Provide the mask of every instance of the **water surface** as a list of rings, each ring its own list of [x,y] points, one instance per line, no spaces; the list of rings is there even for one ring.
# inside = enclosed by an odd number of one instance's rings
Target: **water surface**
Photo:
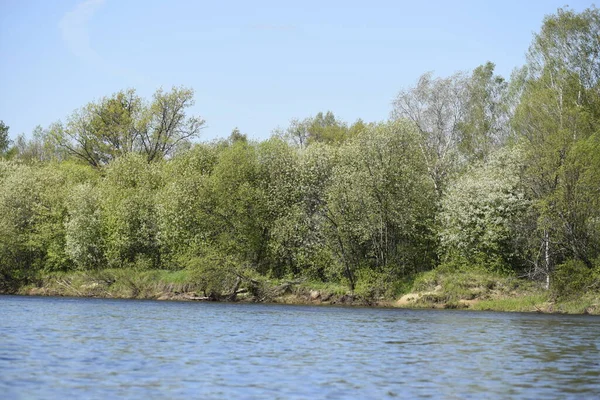
[[[600,398],[600,321],[599,317],[456,311],[382,309],[178,302],[0,296],[0,397],[10,399],[47,398],[147,398],[288,399],[393,398]]]

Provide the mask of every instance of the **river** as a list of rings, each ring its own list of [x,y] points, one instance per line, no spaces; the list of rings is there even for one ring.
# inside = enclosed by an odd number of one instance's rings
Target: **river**
[[[76,398],[96,399],[119,398],[301,399],[467,398],[600,398],[600,321],[599,317],[439,310],[420,310],[180,302],[4,296],[0,296],[0,397],[5,399]]]

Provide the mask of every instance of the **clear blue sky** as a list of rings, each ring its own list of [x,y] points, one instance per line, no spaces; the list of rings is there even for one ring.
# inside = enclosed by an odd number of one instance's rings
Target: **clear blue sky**
[[[306,117],[330,109],[341,119],[350,122],[360,118],[367,121],[386,120],[391,109],[390,104],[398,90],[411,85],[427,70],[444,77],[458,70],[469,70],[489,60],[497,64],[497,72],[505,76],[522,63],[533,34],[539,30],[544,16],[565,5],[566,0],[448,1],[307,1],[218,1],[148,0],[144,1],[96,0],[0,0],[0,119],[11,127],[11,138],[22,132],[29,135],[36,125],[46,126],[60,119],[64,120],[74,109],[122,89],[132,87],[147,98],[158,88],[185,85],[196,90],[196,103],[192,111],[208,121],[202,139],[228,136],[234,126],[255,139],[267,138],[274,128],[287,126],[290,119]],[[590,6],[591,1],[571,1],[567,3],[578,12]]]

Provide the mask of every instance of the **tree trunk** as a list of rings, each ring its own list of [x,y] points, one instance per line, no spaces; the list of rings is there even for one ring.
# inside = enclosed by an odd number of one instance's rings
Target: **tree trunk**
[[[545,267],[545,271],[546,278],[545,289],[548,290],[550,286],[551,261],[550,251],[549,244],[549,233],[546,229],[544,232],[544,249]]]

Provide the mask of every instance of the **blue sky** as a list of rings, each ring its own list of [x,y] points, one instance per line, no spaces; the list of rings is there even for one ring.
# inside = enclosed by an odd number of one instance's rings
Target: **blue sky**
[[[182,85],[196,89],[196,104],[191,111],[208,122],[201,140],[227,136],[235,126],[255,140],[267,138],[275,127],[286,127],[292,118],[303,118],[329,109],[344,121],[352,122],[358,118],[368,121],[386,120],[391,109],[391,102],[398,91],[413,84],[423,72],[432,71],[441,77],[459,70],[470,70],[489,60],[497,64],[497,72],[508,77],[513,68],[522,65],[533,33],[539,30],[544,16],[565,5],[566,0],[446,1],[286,1],[80,0],[0,0],[0,119],[11,127],[11,138],[22,132],[29,136],[36,125],[48,126],[52,122],[65,119],[75,109],[119,90],[132,87],[148,99],[156,89]],[[580,11],[593,4],[587,1],[568,1],[571,8]]]

